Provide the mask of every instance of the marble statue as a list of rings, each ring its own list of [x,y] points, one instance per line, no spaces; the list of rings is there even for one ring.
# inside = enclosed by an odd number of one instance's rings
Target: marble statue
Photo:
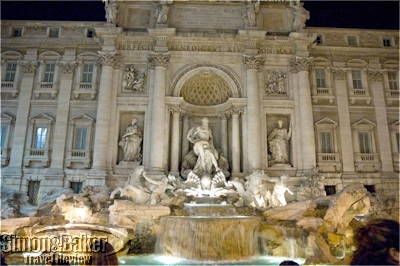
[[[196,126],[190,129],[187,135],[187,139],[193,144],[193,151],[198,157],[195,165],[193,171],[196,175],[205,174],[211,174],[214,166],[216,172],[220,171],[217,161],[219,155],[217,151],[214,147],[212,134],[211,130],[208,126],[209,120],[205,116],[202,120],[202,126]]]
[[[111,23],[115,24],[116,23],[116,19],[118,12],[118,3],[114,2],[115,1],[106,0],[102,0],[105,4],[105,9],[106,13],[105,17],[107,21],[107,23]]]
[[[259,11],[260,7],[260,0],[257,0],[257,2],[253,4],[251,0],[248,0],[242,17],[245,19],[245,23],[246,27],[255,27],[257,26],[256,15]]]
[[[304,191],[303,193],[307,198],[311,198],[315,199],[319,197],[323,197],[326,196],[326,195],[325,187],[322,181],[323,179],[324,181],[324,176],[318,173],[320,168],[316,167],[307,172],[303,178],[302,176],[302,185],[300,186],[304,187]]]
[[[268,137],[268,141],[269,147],[271,153],[272,159],[270,162],[271,166],[273,164],[288,164],[289,160],[288,143],[291,137],[291,125],[289,125],[289,131],[285,128],[283,128],[283,123],[282,119],[277,121],[278,127],[274,128],[273,130]]]
[[[130,162],[137,161],[141,161],[142,156],[141,153],[141,144],[143,136],[138,126],[137,125],[137,121],[138,121],[136,117],[132,117],[131,123],[126,129],[118,145],[122,147],[124,156],[123,161]]]
[[[290,5],[293,9],[294,7],[294,14],[295,16],[293,24],[294,29],[303,29],[306,25],[306,20],[310,19],[310,16],[309,11],[308,11],[303,7],[304,3],[302,3],[299,1],[290,1]]]
[[[155,16],[157,19],[157,24],[166,24],[168,19],[169,5],[174,1],[169,0],[167,1],[160,1],[160,2],[156,7],[155,12]]]
[[[285,193],[286,191],[291,194],[295,194],[287,187],[287,181],[289,177],[287,174],[285,174],[281,176],[276,178],[271,178],[267,177],[267,180],[275,183],[273,191],[271,196],[272,206],[273,207],[278,207],[287,205],[287,203],[285,197]]]

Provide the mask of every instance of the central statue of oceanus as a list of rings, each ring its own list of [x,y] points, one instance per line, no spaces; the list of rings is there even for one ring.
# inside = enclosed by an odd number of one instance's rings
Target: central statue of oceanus
[[[181,173],[183,177],[186,177],[186,182],[191,182],[198,183],[202,190],[209,190],[218,183],[223,183],[226,181],[226,177],[228,173],[229,165],[224,157],[215,149],[211,130],[208,125],[209,121],[205,116],[202,120],[202,124],[194,127],[190,129],[187,135],[187,140],[193,144],[193,150],[188,153],[185,157],[182,165],[182,169]]]

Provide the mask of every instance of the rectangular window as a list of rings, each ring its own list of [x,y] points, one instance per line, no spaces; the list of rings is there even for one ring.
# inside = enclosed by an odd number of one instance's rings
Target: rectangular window
[[[398,86],[397,73],[396,71],[390,71],[388,72],[389,88],[392,90],[398,90]]]
[[[95,36],[95,32],[94,29],[87,29],[87,37],[89,38],[93,38]]]
[[[47,127],[37,127],[36,129],[36,133],[34,145],[34,148],[38,149],[42,149],[46,148],[47,133],[48,131]]]
[[[93,63],[85,63],[83,67],[82,80],[83,83],[92,83],[92,81],[94,65]]]
[[[6,140],[8,128],[8,126],[4,125],[2,125],[1,128],[1,138],[0,136],[1,140],[0,145],[1,147],[0,148],[5,148],[6,146]]]
[[[357,37],[355,36],[348,36],[348,45],[355,46],[357,46]]]
[[[20,28],[14,28],[12,31],[13,38],[14,37],[21,37],[22,35],[22,29]]]
[[[53,82],[54,78],[55,68],[55,63],[48,63],[50,64],[46,64],[44,78],[43,82]]]
[[[316,42],[318,44],[322,44],[322,36],[321,35],[317,35]]]
[[[317,87],[320,88],[325,88],[326,86],[326,82],[325,69],[315,69],[316,79]]]
[[[51,28],[49,31],[49,37],[51,37],[55,38],[59,37],[59,29],[55,28]]]
[[[332,136],[331,132],[321,132],[321,152],[324,153],[333,153]]]
[[[368,132],[359,132],[359,137],[360,153],[367,154],[373,152],[371,151],[370,142],[370,133]]]
[[[356,89],[363,89],[362,85],[361,72],[360,70],[353,70],[352,72],[353,88]]]
[[[70,187],[74,192],[75,193],[77,194],[80,193],[80,192],[82,188],[82,182],[70,182]]]
[[[87,128],[76,128],[75,131],[75,142],[74,149],[77,150],[86,150],[86,144]]]
[[[6,66],[5,81],[8,82],[14,82],[16,73],[17,63],[15,62],[9,62],[11,63],[7,63]]]
[[[29,198],[28,202],[33,205],[37,205],[38,203],[39,190],[40,186],[40,181],[28,181],[28,191],[27,193]]]
[[[390,47],[391,46],[391,42],[390,39],[383,39],[383,46],[386,47]]]

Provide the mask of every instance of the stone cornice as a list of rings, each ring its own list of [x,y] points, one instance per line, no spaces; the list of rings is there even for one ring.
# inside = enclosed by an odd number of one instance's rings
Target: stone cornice
[[[175,36],[176,32],[176,29],[174,28],[149,28],[147,29],[150,36],[156,40],[167,40]]]

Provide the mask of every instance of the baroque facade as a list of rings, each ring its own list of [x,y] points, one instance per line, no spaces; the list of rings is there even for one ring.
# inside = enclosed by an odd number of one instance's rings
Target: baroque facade
[[[137,165],[144,165],[148,174],[156,178],[166,174],[183,175],[183,160],[192,147],[186,136],[193,126],[201,124],[203,117],[208,117],[215,147],[228,161],[230,177],[246,175],[254,171],[263,170],[270,176],[289,174],[292,185],[299,185],[301,178],[318,166],[328,195],[334,193],[351,183],[363,183],[368,190],[398,194],[399,171],[399,39],[397,31],[304,27],[309,14],[298,1],[269,2],[167,1],[154,2],[106,1],[106,22],[8,21],[2,21],[1,86],[1,164],[2,184],[28,193],[32,204],[55,188],[70,187],[77,191],[84,185],[120,187]],[[270,135],[279,124],[285,131],[283,145],[272,144]],[[286,149],[284,159],[276,159],[277,149]]]

